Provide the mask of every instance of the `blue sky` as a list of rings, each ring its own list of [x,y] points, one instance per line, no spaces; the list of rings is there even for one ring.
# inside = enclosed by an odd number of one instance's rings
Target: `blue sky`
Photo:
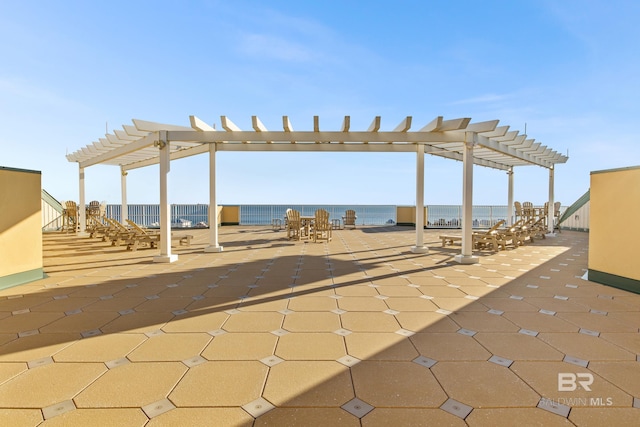
[[[365,130],[377,114],[382,117],[382,130],[391,130],[406,116],[411,115],[416,130],[441,114],[445,119],[471,117],[474,122],[497,119],[541,143],[570,156],[567,163],[556,166],[555,199],[570,205],[589,188],[590,171],[640,165],[640,146],[636,133],[640,107],[640,26],[640,2],[612,0],[394,1],[116,1],[0,1],[0,166],[42,171],[42,187],[59,200],[78,199],[78,167],[64,156],[131,122],[132,118],[189,126],[189,115],[195,115],[220,129],[220,115],[226,115],[242,129],[251,129],[251,116],[256,114],[269,129],[281,129],[282,115],[289,115],[295,130],[311,130],[314,114],[319,116],[322,130],[338,130],[345,115],[351,116],[351,130]],[[407,153],[218,153],[218,203],[222,204],[415,204],[415,155]],[[171,203],[208,203],[208,157],[204,155],[172,162],[169,196]],[[427,155],[425,161],[425,204],[462,204],[462,163]],[[120,170],[112,165],[86,168],[86,199],[120,203]],[[475,166],[474,204],[507,205],[507,179],[506,172]],[[532,166],[515,168],[515,199],[542,204],[548,197],[548,170]],[[128,203],[158,203],[158,167],[132,171],[128,178]]]

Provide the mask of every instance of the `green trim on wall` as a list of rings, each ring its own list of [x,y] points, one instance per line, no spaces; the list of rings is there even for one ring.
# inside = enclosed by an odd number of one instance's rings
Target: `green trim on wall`
[[[591,171],[591,175],[595,174],[604,173],[614,172],[625,171],[629,170],[640,169],[640,166],[629,166],[631,167],[626,167],[616,168],[605,170]]]
[[[46,190],[42,189],[41,190],[41,197],[46,203],[54,208],[58,213],[62,214],[62,213],[64,209],[59,201],[49,194]]]
[[[582,207],[588,202],[590,201],[590,190],[586,190],[588,191],[582,196],[568,208],[564,212],[559,219],[558,222],[560,224],[567,219]]]
[[[29,173],[40,174],[41,176],[41,171],[33,170],[22,169],[10,167],[0,166],[0,170],[5,170],[19,172]]]
[[[32,270],[1,277],[0,278],[0,290],[23,284],[37,280],[47,277],[42,268]]]
[[[640,280],[632,279],[616,275],[595,270],[589,268],[588,273],[588,280],[617,288],[640,294]]]

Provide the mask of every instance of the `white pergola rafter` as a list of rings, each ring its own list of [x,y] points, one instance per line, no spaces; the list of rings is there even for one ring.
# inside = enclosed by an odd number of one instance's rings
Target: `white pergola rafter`
[[[282,117],[282,130],[269,130],[257,116],[251,116],[252,130],[243,130],[225,116],[221,116],[221,132],[195,116],[190,116],[190,127],[158,123],[134,119],[133,126],[128,125],[68,155],[67,160],[79,163],[81,178],[81,204],[84,199],[84,168],[99,164],[117,165],[121,168],[123,184],[123,211],[127,209],[124,201],[126,171],[156,164],[161,165],[161,184],[166,181],[170,161],[209,152],[210,158],[210,185],[215,186],[215,153],[219,151],[376,152],[417,152],[417,176],[423,175],[424,162],[420,157],[429,154],[464,162],[464,187],[463,248],[458,262],[475,262],[472,255],[470,206],[465,205],[471,202],[472,164],[508,171],[510,178],[509,192],[512,193],[513,167],[518,166],[534,165],[550,169],[550,206],[553,206],[553,171],[556,164],[566,162],[569,158],[506,126],[498,126],[499,120],[472,123],[470,118],[444,119],[441,115],[417,130],[412,131],[412,116],[407,116],[390,131],[381,130],[381,117],[377,115],[365,131],[352,130],[350,116],[345,116],[338,131],[321,130],[319,116],[313,116],[313,130],[295,131],[288,116]],[[425,206],[417,206],[417,241],[413,251],[426,252],[421,240],[424,220],[418,212],[423,212]],[[170,261],[174,259],[167,237],[161,245],[161,254],[157,261]],[[212,234],[210,252],[219,251],[217,231]],[[171,224],[166,212],[161,218],[161,228],[164,234]],[[417,182],[417,200],[422,200],[423,183]],[[213,213],[210,223],[217,224],[217,210],[210,209]],[[215,187],[211,192],[210,206],[215,206]],[[166,188],[161,188],[161,200],[166,200]],[[83,217],[80,226],[84,227]]]

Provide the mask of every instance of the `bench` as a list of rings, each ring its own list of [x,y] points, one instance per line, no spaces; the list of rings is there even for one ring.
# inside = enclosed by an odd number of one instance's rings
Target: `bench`
[[[193,235],[174,235],[172,234],[171,238],[172,242],[176,242],[177,241],[180,246],[184,245],[186,246],[190,246],[191,244],[191,240],[193,239]]]
[[[462,236],[454,236],[444,235],[440,235],[439,237],[442,241],[442,247],[445,247],[447,243],[453,245],[454,243],[462,240]]]

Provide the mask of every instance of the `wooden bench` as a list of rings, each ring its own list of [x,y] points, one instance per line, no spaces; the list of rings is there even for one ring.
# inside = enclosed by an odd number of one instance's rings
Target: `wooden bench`
[[[442,241],[442,247],[445,247],[447,243],[453,245],[454,243],[462,240],[462,236],[461,236],[460,236],[440,235],[439,237]]]
[[[172,234],[171,238],[172,242],[178,242],[178,243],[181,247],[182,245],[189,246],[191,245],[191,240],[193,239],[193,235],[174,235]]]

